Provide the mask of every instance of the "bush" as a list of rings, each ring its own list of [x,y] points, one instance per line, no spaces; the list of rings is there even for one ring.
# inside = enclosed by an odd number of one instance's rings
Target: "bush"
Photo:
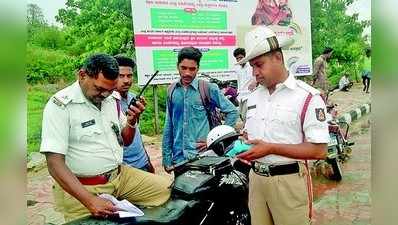
[[[66,80],[73,80],[75,77],[75,72],[78,67],[76,58],[67,55],[61,51],[46,49],[41,48],[34,45],[28,44],[27,48],[26,63],[26,78],[28,83],[31,84],[44,81],[45,82],[53,83],[61,79]]]
[[[66,40],[65,39],[65,34],[56,27],[52,26],[50,27],[46,26],[42,26],[36,30],[35,31],[32,35],[30,42],[38,46],[49,49],[55,49],[53,50],[59,49],[63,49],[65,45]]]

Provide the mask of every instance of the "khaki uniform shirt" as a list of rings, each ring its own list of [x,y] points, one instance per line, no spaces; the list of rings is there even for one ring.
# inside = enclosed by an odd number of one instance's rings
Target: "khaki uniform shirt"
[[[246,119],[245,129],[248,135],[249,140],[256,139],[260,139],[269,143],[294,144],[298,144],[303,142],[302,128],[300,117],[305,100],[309,93],[313,95],[312,99],[309,103],[304,122],[303,129],[306,141],[313,143],[328,143],[329,139],[328,126],[326,120],[326,108],[324,103],[319,94],[319,91],[303,82],[295,79],[293,75],[289,75],[285,82],[277,85],[275,90],[271,96],[267,88],[260,86],[248,97],[248,109]],[[276,155],[269,155],[257,160],[268,163],[276,163],[283,162],[294,161],[296,160],[282,156]]]
[[[91,176],[98,175],[111,170],[115,168],[122,163],[123,152],[123,148],[118,141],[115,129],[121,134],[121,130],[125,125],[127,120],[123,113],[118,114],[116,103],[116,99],[120,99],[120,95],[115,92],[103,101],[100,109],[93,105],[83,94],[78,81],[58,92],[52,96],[46,105],[43,113],[42,132],[42,139],[40,152],[51,152],[65,155],[66,166],[77,176]]]

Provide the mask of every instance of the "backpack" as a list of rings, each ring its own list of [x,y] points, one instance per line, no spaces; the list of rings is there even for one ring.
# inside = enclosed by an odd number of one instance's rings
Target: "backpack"
[[[215,127],[222,124],[221,119],[221,114],[219,108],[216,107],[215,103],[211,101],[210,94],[209,95],[210,89],[210,87],[208,82],[204,80],[199,80],[199,91],[202,104],[204,106],[209,124],[210,130]],[[173,82],[168,88],[167,95],[168,93],[167,102],[168,110],[170,118],[172,118],[171,115],[171,110],[172,96],[176,86],[177,82]]]

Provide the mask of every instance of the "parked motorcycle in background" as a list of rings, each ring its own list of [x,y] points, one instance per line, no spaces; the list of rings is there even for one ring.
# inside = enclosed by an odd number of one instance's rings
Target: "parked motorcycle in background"
[[[207,78],[210,83],[212,83],[216,84],[226,97],[228,99],[236,106],[240,105],[237,99],[238,94],[237,87],[237,82],[235,81],[224,81],[214,78],[207,74],[203,73],[201,75],[206,78]]]
[[[330,102],[329,101],[329,96],[334,93],[329,91],[326,95],[325,101],[327,110],[326,118],[327,118],[330,140],[328,144],[328,152],[326,162],[331,165],[332,173],[330,176],[326,177],[336,181],[341,181],[343,177],[343,172],[341,164],[345,163],[351,157],[352,151],[351,146],[356,143],[349,141],[349,130],[350,126],[346,121],[341,121],[337,118],[338,114],[336,107],[338,105]],[[319,160],[314,163],[315,167],[322,162]]]

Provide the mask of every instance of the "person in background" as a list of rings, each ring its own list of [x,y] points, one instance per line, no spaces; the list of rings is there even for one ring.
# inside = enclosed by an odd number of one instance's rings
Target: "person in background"
[[[343,74],[343,75],[340,79],[339,83],[339,87],[338,87],[340,91],[345,91],[345,92],[349,91],[349,89],[353,86],[353,82],[349,80],[347,74]]]
[[[371,49],[367,48],[369,49],[366,49],[366,56],[364,62],[364,70],[362,74],[362,81],[364,86],[363,91],[367,93],[369,93],[369,89],[371,80]]]
[[[252,67],[247,63],[245,63],[241,65],[235,65],[234,70],[237,76],[238,92],[237,101],[238,99],[239,105],[240,116],[244,124],[245,121],[247,108],[247,99],[250,93],[257,87],[257,83],[252,73]],[[244,58],[246,55],[245,49],[243,48],[238,48],[234,50],[233,54],[237,62]]]
[[[133,83],[133,70],[135,66],[134,61],[130,58],[122,55],[118,55],[114,57],[118,63],[119,67],[119,76],[116,89],[121,95],[120,106],[122,113],[126,113],[128,106],[130,102],[136,95],[129,90]],[[138,122],[133,142],[131,145],[124,147],[123,156],[123,162],[128,165],[148,172],[155,173],[155,170],[151,162],[148,154],[145,149]]]
[[[313,79],[313,83],[312,85],[326,93],[328,92],[329,84],[328,80],[327,79],[327,63],[330,59],[332,55],[333,51],[333,49],[328,47],[326,48],[325,48],[322,54],[315,60],[314,65]]]

